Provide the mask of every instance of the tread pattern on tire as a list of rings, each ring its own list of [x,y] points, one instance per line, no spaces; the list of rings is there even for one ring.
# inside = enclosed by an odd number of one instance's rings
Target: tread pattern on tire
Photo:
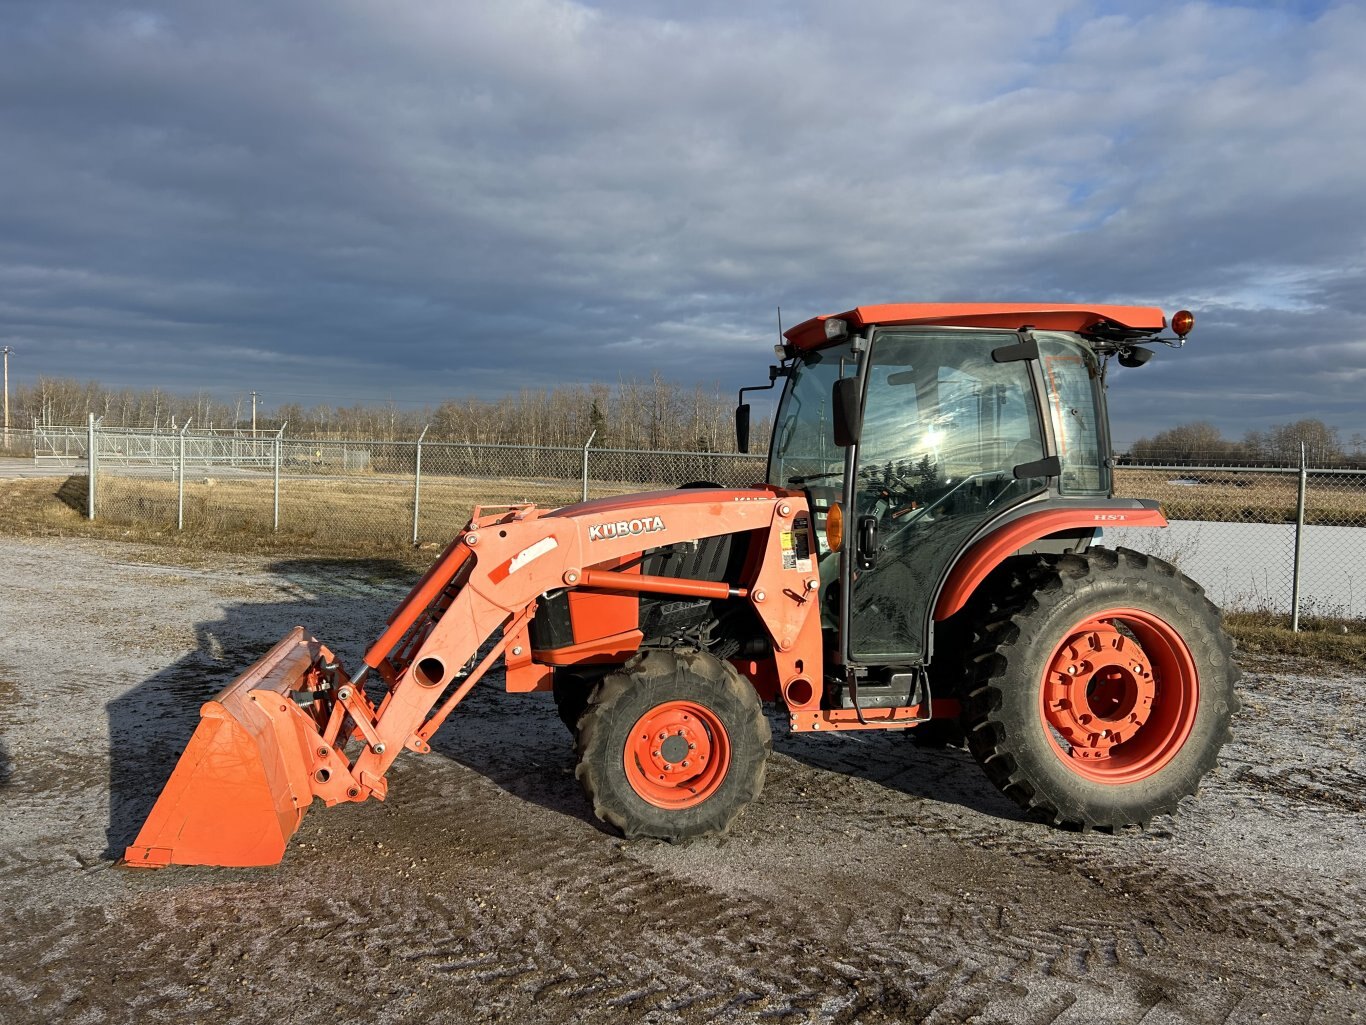
[[[1132,824],[1146,828],[1155,815],[1175,813],[1182,798],[1195,794],[1203,778],[1214,769],[1220,749],[1230,738],[1229,720],[1240,708],[1236,687],[1240,675],[1217,610],[1198,585],[1164,560],[1122,548],[1092,548],[1084,554],[1017,558],[995,580],[994,591],[985,603],[972,654],[975,686],[969,695],[966,713],[969,748],[991,781],[1035,819],[1062,827],[1116,829]],[[1183,636],[1200,673],[1199,702],[1191,735],[1171,762],[1146,779],[1122,785],[1093,783],[1075,774],[1049,749],[1042,724],[1028,722],[1028,710],[1036,706],[1043,662],[1059,640],[1057,623],[1077,620],[1089,601],[1094,607],[1153,604]]]
[[[653,837],[671,842],[724,833],[762,790],[771,743],[770,728],[754,687],[729,664],[702,651],[656,649],[643,652],[599,683],[578,723],[576,774],[599,819],[615,826],[627,837]],[[731,764],[721,788],[707,800],[690,808],[664,809],[648,804],[629,786],[622,764],[626,734],[645,711],[661,702],[680,700],[702,701],[726,722],[731,748]]]

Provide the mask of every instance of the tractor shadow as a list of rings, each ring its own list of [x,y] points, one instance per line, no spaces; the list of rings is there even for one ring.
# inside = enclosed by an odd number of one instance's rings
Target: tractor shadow
[[[105,857],[115,861],[133,840],[200,721],[200,707],[268,651],[270,647],[296,625],[303,625],[351,666],[359,663],[363,649],[419,574],[410,566],[391,560],[344,560],[290,559],[271,564],[265,571],[279,579],[278,601],[225,603],[221,618],[195,624],[195,646],[173,664],[162,669],[106,704],[110,742],[109,805]]]
[[[72,475],[65,479],[56,492],[56,496],[60,502],[84,517],[88,510],[89,477],[85,475]]]
[[[608,836],[620,835],[597,819],[573,772],[576,764],[572,736],[560,721],[549,693],[507,693],[503,688],[502,670],[497,668],[471,692],[433,739],[432,752],[442,755],[480,775],[510,795],[560,815],[584,822]]]
[[[0,787],[8,786],[12,781],[14,773],[13,764],[5,738],[5,731],[13,725],[4,713],[5,707],[14,701],[18,689],[6,672],[5,675],[0,675]],[[0,667],[0,671],[4,671],[5,667]]]
[[[774,725],[774,753],[786,755],[807,767],[872,782],[918,799],[941,804],[954,804],[981,815],[1014,823],[1027,820],[1024,811],[997,790],[965,748],[920,746],[912,737],[910,730],[851,731],[838,734],[791,734]]]
[[[106,704],[110,742],[109,811],[103,857],[116,861],[133,841],[200,721],[200,707],[261,657],[295,625],[302,625],[331,649],[353,673],[369,643],[382,631],[388,616],[416,581],[421,571],[396,560],[341,560],[293,559],[274,562],[265,571],[279,580],[284,600],[224,604],[221,618],[196,624],[194,649]],[[573,776],[573,747],[548,694],[510,695],[502,691],[502,672],[496,668],[462,703],[436,738],[432,750],[479,774],[515,796],[597,825]],[[390,774],[395,799],[402,799],[404,761],[418,756],[404,753]],[[0,748],[0,784],[7,778],[9,762]]]

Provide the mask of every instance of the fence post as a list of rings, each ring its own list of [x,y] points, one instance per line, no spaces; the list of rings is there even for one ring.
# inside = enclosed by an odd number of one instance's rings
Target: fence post
[[[430,425],[426,424],[416,442],[415,451],[415,469],[414,482],[412,544],[416,546],[419,542],[420,483],[421,477],[421,456],[422,444]]]
[[[583,448],[582,461],[582,501],[587,501],[589,493],[589,449],[596,435],[596,427],[590,434]]]
[[[185,452],[185,436],[192,418],[187,420],[184,426],[179,433],[178,446],[178,502],[177,531],[183,531],[184,513]]]
[[[95,415],[90,413],[88,419],[87,453],[88,471],[87,516],[89,521],[94,521],[96,517],[96,479],[97,467]]]
[[[1307,482],[1307,470],[1305,445],[1301,441],[1299,484],[1298,491],[1292,586],[1292,604],[1291,627],[1293,633],[1299,630],[1301,571],[1301,557],[1304,528]]]
[[[273,530],[278,533],[280,521],[280,470],[282,450],[282,435],[287,424],[286,420],[277,431],[273,446],[273,463],[274,485],[273,508]]]

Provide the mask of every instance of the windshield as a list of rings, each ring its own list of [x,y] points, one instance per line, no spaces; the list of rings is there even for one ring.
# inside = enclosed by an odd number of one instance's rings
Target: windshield
[[[770,455],[769,481],[777,486],[788,487],[818,480],[826,486],[841,487],[844,475],[844,450],[833,443],[832,391],[834,382],[843,376],[853,376],[857,371],[850,344],[840,346],[808,353],[799,359],[780,404],[775,422],[774,440]]]

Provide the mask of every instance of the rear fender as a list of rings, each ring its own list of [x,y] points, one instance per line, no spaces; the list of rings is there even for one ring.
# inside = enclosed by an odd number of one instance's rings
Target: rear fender
[[[1167,519],[1160,509],[1124,506],[1068,509],[1050,508],[1015,519],[976,541],[958,559],[941,588],[934,606],[933,620],[941,622],[961,609],[983,581],[1005,559],[1032,543],[1057,532],[1080,529],[1136,527],[1166,527]]]

